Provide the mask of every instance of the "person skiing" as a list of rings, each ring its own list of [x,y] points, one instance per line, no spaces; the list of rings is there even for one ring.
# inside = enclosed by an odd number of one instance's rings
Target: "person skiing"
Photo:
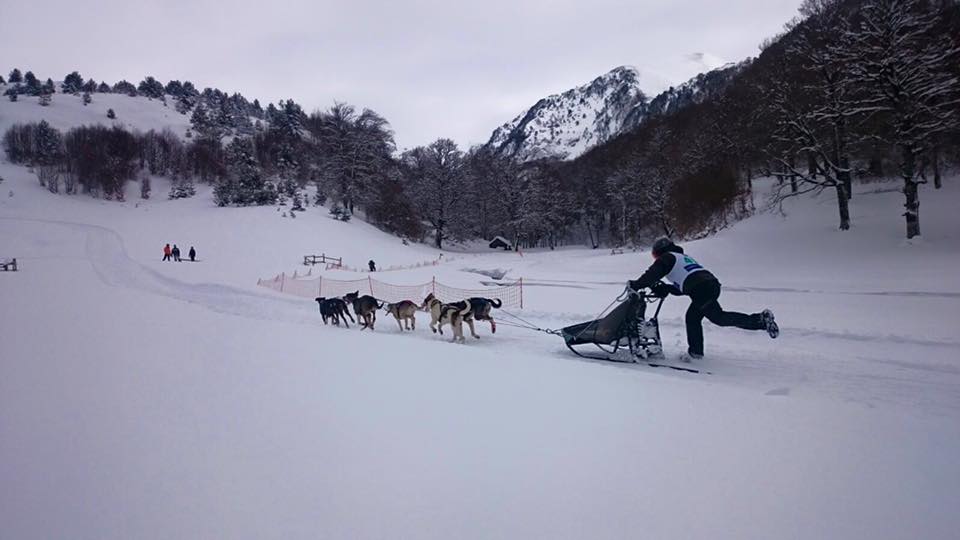
[[[180,251],[178,247],[174,244],[172,251],[173,260],[176,262],[181,262],[180,253]]]
[[[169,261],[171,258],[172,251],[170,245],[171,244],[166,244],[163,249],[163,253],[164,255],[162,260],[165,261]]]
[[[691,303],[686,313],[685,319],[688,344],[688,353],[685,361],[702,358],[704,353],[702,321],[704,317],[719,326],[732,326],[749,330],[766,330],[770,338],[775,338],[780,334],[772,310],[765,309],[761,312],[748,315],[743,313],[724,311],[717,300],[722,289],[719,280],[671,240],[665,237],[656,240],[652,248],[652,255],[656,260],[639,278],[628,282],[628,286],[634,290],[650,288],[656,296],[664,297],[669,294],[690,296]],[[667,284],[660,280],[666,277],[673,284]]]
[[[368,263],[369,271],[372,272],[376,272],[376,266],[374,261],[372,260],[371,259]]]
[[[188,255],[191,262],[195,262],[196,258],[196,252],[193,246],[191,246]]]

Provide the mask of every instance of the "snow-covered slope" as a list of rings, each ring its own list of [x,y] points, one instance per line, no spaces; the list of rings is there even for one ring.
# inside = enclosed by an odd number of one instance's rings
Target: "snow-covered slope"
[[[506,154],[526,161],[547,157],[574,158],[594,146],[605,141],[619,132],[628,113],[640,104],[646,103],[647,96],[641,88],[640,73],[635,67],[620,66],[582,86],[544,98],[509,122],[497,128],[487,144]]]
[[[724,281],[722,304],[729,309],[775,308],[783,333],[780,338],[706,325],[708,376],[582,361],[570,355],[559,338],[508,325],[518,321],[500,309],[496,336],[480,324],[481,339],[457,346],[429,332],[423,312],[416,332],[402,333],[383,312],[375,332],[322,326],[314,302],[256,288],[256,278],[294,270],[304,252],[331,252],[355,266],[373,257],[382,267],[436,257],[428,246],[408,246],[360,222],[341,223],[312,208],[292,221],[271,208],[215,208],[204,191],[193,199],[114,202],[47,194],[24,168],[0,164],[0,257],[17,256],[22,270],[0,278],[0,538],[773,538],[952,538],[960,526],[960,376],[957,322],[960,318],[960,275],[947,270],[960,264],[959,178],[948,178],[942,191],[922,188],[924,243],[903,245],[896,184],[859,185],[851,206],[853,230],[836,232],[830,194],[788,202],[788,216],[762,214],[686,247]],[[490,279],[463,270],[506,268],[510,277],[525,276],[523,319],[548,329],[593,317],[651,261],[648,254],[571,249],[548,252],[457,254],[458,260],[427,269],[382,273],[384,282],[417,283],[430,271],[440,281],[480,288]],[[670,298],[660,317],[669,358],[684,350],[684,299]],[[165,242],[197,246],[201,263],[161,263]]]
[[[725,91],[732,79],[748,65],[750,60],[744,62],[727,64],[707,72],[699,74],[678,86],[669,88],[647,102],[639,103],[627,114],[620,131],[629,131],[640,125],[646,118],[671,113],[693,104],[701,103],[709,99],[718,97]]]
[[[39,98],[21,94],[16,102],[12,102],[4,97],[0,100],[0,136],[14,123],[38,122],[43,119],[56,128],[64,131],[76,126],[96,124],[123,126],[128,129],[141,131],[169,129],[182,138],[190,126],[189,115],[178,114],[171,101],[167,106],[161,101],[140,96],[132,97],[121,94],[93,93],[91,104],[84,106],[80,95],[56,93],[52,97],[51,105],[45,107],[39,106]],[[112,108],[117,118],[112,120],[107,117],[107,111]],[[0,94],[5,86],[0,85]]]
[[[624,66],[619,67],[585,85],[542,99],[529,109],[495,130],[487,144],[501,152],[524,161],[546,158],[572,159],[623,132],[634,129],[649,117],[668,113],[721,94],[735,75],[746,65],[746,61],[738,64],[729,64],[699,75],[680,85],[654,95],[647,89],[643,89],[640,73],[636,68]]]

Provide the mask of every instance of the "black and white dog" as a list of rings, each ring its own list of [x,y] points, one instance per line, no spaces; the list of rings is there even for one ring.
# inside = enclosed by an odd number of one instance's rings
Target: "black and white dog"
[[[496,332],[496,324],[491,314],[493,308],[499,308],[503,305],[501,300],[478,297],[472,297],[468,299],[441,305],[450,308],[457,312],[463,322],[467,324],[473,337],[479,339],[480,336],[475,332],[474,320],[484,320],[490,322],[492,334]],[[440,303],[431,292],[426,298],[423,305],[423,309],[429,309],[431,304],[437,304],[437,309],[431,310],[433,314],[433,320],[431,324],[432,329],[437,322],[442,327],[444,321],[440,317],[442,312],[439,308]]]
[[[493,308],[502,308],[502,301],[499,299],[491,299],[479,297],[472,297],[467,300],[471,307],[471,315],[474,320],[484,320],[488,321],[491,327],[491,333],[496,333],[496,324],[491,314]],[[470,323],[471,332],[473,332],[473,325]]]

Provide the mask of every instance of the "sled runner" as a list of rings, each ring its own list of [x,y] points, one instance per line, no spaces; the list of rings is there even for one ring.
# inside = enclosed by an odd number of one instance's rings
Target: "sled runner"
[[[567,347],[575,354],[584,358],[599,360],[629,363],[643,363],[653,367],[663,367],[693,373],[701,373],[699,369],[662,363],[663,355],[662,346],[657,318],[665,299],[645,292],[638,292],[628,288],[618,299],[619,304],[602,318],[566,327],[555,332],[564,339]],[[594,344],[603,354],[588,354],[575,347]],[[652,317],[646,318],[647,303],[656,303],[656,308]]]

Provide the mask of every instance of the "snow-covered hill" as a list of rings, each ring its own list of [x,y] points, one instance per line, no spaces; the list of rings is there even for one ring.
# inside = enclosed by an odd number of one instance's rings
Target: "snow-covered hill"
[[[732,78],[745,66],[746,62],[738,64],[729,64],[699,75],[680,85],[655,94],[644,88],[639,70],[626,66],[619,67],[585,85],[542,99],[512,120],[496,129],[487,144],[500,152],[526,161],[544,158],[572,159],[623,132],[634,129],[649,117],[668,113],[718,95],[726,88]]]
[[[12,102],[5,98],[0,99],[0,137],[12,124],[46,121],[56,128],[65,131],[76,126],[97,124],[122,126],[128,129],[143,131],[169,129],[178,136],[184,137],[190,126],[189,115],[180,114],[175,109],[172,102],[166,104],[162,101],[141,96],[133,97],[122,94],[93,93],[90,105],[84,105],[80,95],[56,93],[52,97],[50,106],[39,106],[39,98],[21,94],[16,102]],[[106,116],[109,109],[114,109],[116,118],[112,120]],[[0,85],[0,94],[5,86]]]
[[[553,336],[518,328],[505,310],[494,311],[501,324],[495,336],[480,324],[481,339],[457,346],[429,332],[423,312],[416,332],[402,333],[383,312],[374,332],[322,326],[314,302],[257,288],[257,278],[295,270],[305,252],[330,252],[356,267],[373,258],[382,266],[413,263],[439,254],[426,246],[409,246],[358,221],[343,224],[312,208],[292,221],[272,208],[215,208],[206,191],[191,199],[108,202],[80,196],[50,195],[25,168],[0,163],[0,257],[17,256],[21,270],[0,278],[0,538],[714,538],[951,538],[960,527],[960,365],[960,276],[947,270],[960,264],[959,178],[948,178],[942,191],[922,187],[924,243],[902,244],[901,195],[894,184],[859,185],[851,206],[853,230],[836,232],[831,194],[788,201],[787,216],[761,214],[687,247],[723,281],[725,309],[775,308],[783,333],[780,338],[706,325],[707,357],[699,363],[711,376],[578,360]],[[569,249],[554,251],[464,253],[437,267],[382,273],[380,280],[419,284],[427,275],[459,286],[483,288],[489,279],[466,269],[502,269],[525,279],[523,319],[549,329],[596,316],[650,261],[649,254]],[[684,350],[684,299],[669,298],[660,317],[665,346],[672,359]],[[201,263],[161,263],[161,247],[167,242],[197,246]]]

